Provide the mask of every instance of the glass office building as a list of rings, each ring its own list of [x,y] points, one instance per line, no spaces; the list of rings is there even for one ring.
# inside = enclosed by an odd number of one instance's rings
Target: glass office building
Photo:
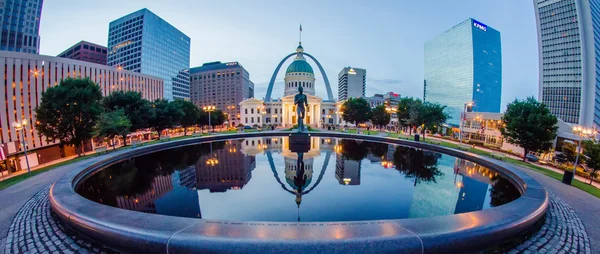
[[[577,124],[589,127],[600,127],[600,6],[600,2],[595,0],[534,0],[538,35],[539,63],[539,100],[547,106],[551,112],[566,123]]]
[[[458,126],[460,122],[460,114],[464,109],[465,103],[473,101],[475,105],[471,110],[479,112],[500,112],[501,103],[502,81],[501,41],[500,32],[484,24],[473,19],[468,19],[425,43],[424,75],[426,86],[424,97],[427,101],[439,103],[446,106],[451,117],[448,121],[449,124]]]
[[[142,9],[110,22],[109,27],[107,63],[112,66],[163,78],[164,82],[164,93],[165,99],[189,99],[190,93],[189,67],[190,63],[190,38],[161,18],[147,9]]]
[[[43,0],[0,0],[0,22],[1,26],[0,41],[0,50],[7,51],[30,53],[39,54],[39,45],[40,41],[39,30]]]

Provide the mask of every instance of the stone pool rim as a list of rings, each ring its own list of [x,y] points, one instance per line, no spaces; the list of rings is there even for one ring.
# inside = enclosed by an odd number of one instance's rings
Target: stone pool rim
[[[111,156],[91,165],[83,164],[65,175],[52,185],[49,197],[52,210],[68,226],[82,234],[119,251],[152,253],[225,252],[249,252],[254,253],[299,251],[335,253],[342,252],[362,253],[369,252],[419,253],[473,251],[484,249],[519,236],[531,229],[545,215],[549,202],[548,194],[540,184],[528,175],[503,162],[471,153],[427,143],[387,137],[333,132],[310,132],[311,136],[335,138],[346,138],[387,143],[425,149],[468,160],[494,170],[514,184],[521,194],[518,199],[497,207],[473,212],[425,218],[339,222],[264,222],[207,220],[152,214],[122,209],[101,204],[87,199],[75,192],[77,184],[95,172],[124,159],[164,150],[205,142],[258,137],[287,136],[291,132],[255,132],[249,133],[226,134],[185,139],[144,146]]]

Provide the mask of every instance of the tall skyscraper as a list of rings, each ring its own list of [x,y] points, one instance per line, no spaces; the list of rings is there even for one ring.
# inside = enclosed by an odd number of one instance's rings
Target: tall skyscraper
[[[590,127],[600,125],[600,81],[600,48],[600,38],[600,2],[587,0],[534,0],[538,33],[539,67],[539,100],[547,106],[553,114],[567,123],[578,124]]]
[[[366,93],[366,70],[362,69],[349,67],[344,67],[338,75],[338,100],[345,100],[349,98],[364,98]]]
[[[460,125],[460,114],[467,102],[474,102],[473,111],[484,112],[500,112],[501,102],[502,78],[501,43],[500,32],[473,19],[470,18],[446,31],[425,43],[424,74],[426,82],[426,89],[424,95],[428,102],[436,102],[447,106],[448,112],[451,117],[447,122],[453,125]]]
[[[115,66],[128,70],[164,78],[164,99],[189,99],[190,94],[189,79],[190,49],[190,38],[154,13],[144,8],[113,21],[109,24],[108,47],[108,65]]]
[[[10,0],[6,1],[0,1],[0,19],[2,26],[0,36],[0,50],[9,51],[39,54],[39,45],[40,41],[39,30],[43,0]]]
[[[107,47],[99,45],[85,41],[80,41],[80,42],[70,47],[66,50],[59,54],[58,57],[73,59],[78,60],[106,65],[107,61]]]
[[[225,63],[217,62],[211,62],[190,69],[190,80],[191,100],[200,107],[205,106],[212,105],[221,110],[228,115],[228,120],[230,125],[234,126],[239,123],[240,118],[238,115],[240,112],[239,103],[246,99],[254,97],[254,84],[249,78],[249,73],[237,62],[229,62]]]

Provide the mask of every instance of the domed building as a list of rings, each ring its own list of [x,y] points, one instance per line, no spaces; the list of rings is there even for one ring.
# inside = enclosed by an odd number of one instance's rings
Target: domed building
[[[305,57],[304,49],[300,43],[296,49],[294,60],[286,69],[284,79],[284,92],[283,97],[271,100],[270,97],[271,86],[267,93],[267,99],[263,100],[252,98],[240,102],[240,123],[246,126],[262,126],[266,125],[286,128],[290,128],[298,122],[296,114],[296,108],[294,104],[294,97],[298,92],[299,87],[303,87],[303,93],[307,95],[309,105],[306,110],[306,116],[304,120],[305,125],[313,127],[323,127],[327,125],[337,125],[339,122],[339,116],[337,108],[340,106],[335,100],[324,100],[316,95],[315,91],[316,83],[315,74],[312,67],[307,61]],[[276,69],[274,76],[275,77],[281,65],[288,58],[285,58]],[[294,56],[291,53],[288,57]]]

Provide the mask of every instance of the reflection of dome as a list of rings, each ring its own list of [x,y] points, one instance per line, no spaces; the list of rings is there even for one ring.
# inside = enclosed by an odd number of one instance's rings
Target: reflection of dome
[[[299,187],[295,185],[294,180],[293,178],[287,178],[286,176],[286,181],[290,187],[291,187],[295,190],[299,189],[297,188]],[[302,190],[304,190],[310,185],[312,178],[307,176],[307,179],[304,185],[302,186],[300,186]]]
[[[294,60],[288,67],[286,71],[286,73],[301,72],[314,74],[313,70],[309,63],[304,59],[296,59],[298,60]]]

